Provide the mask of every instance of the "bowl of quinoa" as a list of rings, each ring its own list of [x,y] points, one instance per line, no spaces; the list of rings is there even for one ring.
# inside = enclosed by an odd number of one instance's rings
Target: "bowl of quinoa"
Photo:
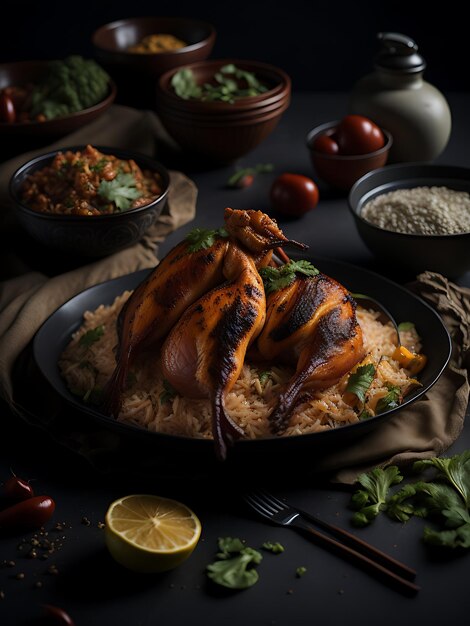
[[[382,262],[415,274],[428,270],[453,278],[458,277],[470,270],[470,168],[419,163],[402,165],[389,165],[369,173],[357,181],[350,191],[348,199],[350,209],[360,236],[371,252]]]

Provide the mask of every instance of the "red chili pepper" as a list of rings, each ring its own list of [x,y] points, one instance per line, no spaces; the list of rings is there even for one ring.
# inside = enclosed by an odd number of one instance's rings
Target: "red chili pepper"
[[[43,605],[43,607],[45,614],[48,619],[48,623],[58,626],[74,626],[74,623],[71,617],[62,609],[58,607],[51,605]]]
[[[51,517],[55,509],[55,504],[53,499],[48,496],[35,496],[8,507],[0,512],[0,531],[8,531],[36,529],[44,525]]]
[[[26,481],[14,475],[6,481],[3,485],[3,492],[4,496],[10,499],[15,500],[25,500],[35,496],[33,489],[30,484]]]

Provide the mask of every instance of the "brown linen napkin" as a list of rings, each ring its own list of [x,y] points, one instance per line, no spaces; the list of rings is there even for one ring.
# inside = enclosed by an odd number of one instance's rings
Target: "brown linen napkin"
[[[0,285],[0,394],[11,407],[14,401],[14,390],[12,380],[12,371],[15,361],[31,341],[35,333],[48,316],[63,303],[89,286],[157,264],[157,245],[171,232],[194,218],[197,193],[196,185],[181,172],[170,171],[171,185],[166,208],[141,241],[133,246],[103,259],[87,261],[64,272],[62,266],[53,265],[48,273],[38,271],[33,259],[25,258],[24,251],[17,245],[12,250],[8,244],[12,239],[21,246],[22,236],[17,237],[17,228],[12,217],[12,208],[8,195],[8,182],[15,169],[34,155],[58,147],[89,144],[131,149],[150,155],[155,154],[155,147],[168,140],[155,115],[149,111],[142,112],[126,107],[114,105],[100,119],[46,148],[16,157],[0,166],[0,243],[0,264],[3,276],[8,267],[8,277]],[[15,402],[20,402],[22,397],[15,397]],[[53,257],[56,261],[60,262],[60,257]]]
[[[423,298],[439,312],[452,338],[453,349],[450,363],[436,384],[420,399],[356,443],[320,461],[317,466],[318,471],[332,472],[330,478],[333,482],[352,484],[360,473],[376,466],[396,465],[405,467],[417,460],[441,455],[452,445],[461,433],[469,400],[470,342],[470,289],[457,286],[438,273],[424,272],[418,276],[416,281],[407,287]]]

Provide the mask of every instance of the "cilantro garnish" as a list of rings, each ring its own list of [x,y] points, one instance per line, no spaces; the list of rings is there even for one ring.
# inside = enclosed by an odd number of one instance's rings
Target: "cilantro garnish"
[[[385,511],[389,517],[403,523],[414,517],[425,518],[435,523],[434,527],[425,526],[423,534],[424,542],[435,546],[451,548],[470,548],[470,449],[450,457],[435,457],[414,462],[413,471],[422,471],[432,467],[437,473],[430,482],[420,480],[406,484],[388,498],[384,492],[381,498],[380,510]],[[383,472],[377,468],[370,473],[361,475],[357,480],[367,489],[358,491],[352,496],[357,504],[367,504],[370,489],[363,476],[371,477],[374,472]],[[376,516],[365,516],[365,525]],[[397,466],[390,466],[388,470],[398,472]]]
[[[379,414],[398,406],[401,393],[401,389],[399,387],[386,383],[388,389],[388,393],[377,402],[375,413]]]
[[[289,286],[295,280],[296,274],[300,274],[311,277],[319,274],[319,270],[306,260],[292,261],[277,268],[270,267],[260,268],[260,274],[264,283],[266,293],[269,294]]]
[[[390,466],[385,469],[380,468],[376,468],[369,472],[360,474],[356,480],[364,487],[355,492],[351,499],[351,507],[357,510],[352,519],[353,526],[362,527],[368,525],[386,506],[388,492],[391,486],[402,481],[403,477],[396,466]]]
[[[258,376],[259,382],[263,387],[272,376],[272,374],[271,370],[267,370],[265,371],[259,372]]]
[[[88,348],[96,342],[103,336],[104,332],[104,325],[100,325],[95,328],[88,330],[85,334],[80,337],[79,341],[79,345]]]
[[[307,568],[303,566],[301,566],[296,569],[296,576],[299,578],[304,575],[307,571]]]
[[[260,552],[252,548],[248,547],[238,538],[225,537],[218,539],[218,545],[219,551],[216,556],[217,560],[207,566],[207,575],[216,584],[233,589],[244,589],[252,586],[259,580],[259,574],[253,567],[259,564],[263,558]]]
[[[365,397],[368,390],[374,379],[376,370],[374,364],[367,364],[357,368],[355,372],[351,374],[348,380],[346,391],[355,395],[361,403],[365,403]]]
[[[195,228],[186,235],[186,239],[190,245],[188,247],[188,252],[196,252],[202,249],[206,249],[210,247],[215,243],[216,237],[228,238],[228,233],[225,228],[221,228],[213,230],[209,229]]]
[[[143,192],[137,189],[134,175],[130,173],[124,173],[120,172],[112,181],[101,180],[98,190],[98,193],[101,197],[110,202],[114,202],[117,208],[121,211],[128,210],[131,206],[133,200],[137,199],[143,195]]]
[[[90,170],[94,172],[101,172],[109,161],[105,158],[100,158],[95,164],[90,166]]]
[[[415,328],[415,324],[412,322],[403,322],[398,325],[398,329],[400,332],[404,331],[408,331],[416,329]]]

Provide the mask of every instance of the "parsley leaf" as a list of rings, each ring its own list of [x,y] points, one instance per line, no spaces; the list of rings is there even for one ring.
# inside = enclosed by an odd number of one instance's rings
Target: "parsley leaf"
[[[269,294],[289,286],[295,279],[297,273],[309,277],[314,276],[319,274],[319,270],[306,260],[292,261],[277,268],[269,267],[261,268],[259,272],[263,280],[266,293]]]
[[[403,322],[398,325],[398,330],[401,331],[407,331],[414,330],[415,328],[415,324],[412,322]]]
[[[118,210],[122,211],[127,210],[131,207],[133,200],[140,198],[144,193],[136,188],[136,181],[134,175],[130,173],[124,173],[120,172],[112,181],[101,180],[98,190],[98,193],[101,197],[110,202],[114,202]]]
[[[236,538],[227,537],[218,539],[219,554],[217,552],[217,560],[207,566],[207,575],[213,582],[222,586],[232,589],[244,589],[252,586],[259,580],[259,574],[253,567],[260,563],[263,557],[260,552],[244,545],[242,541]]]
[[[467,450],[452,457],[437,457],[426,460],[416,461],[412,469],[420,471],[429,466],[436,468],[445,479],[455,488],[462,498],[467,508],[470,508],[470,450]]]
[[[96,342],[103,336],[105,327],[104,325],[100,325],[95,328],[89,330],[79,338],[79,345],[88,348]]]
[[[375,377],[376,370],[374,364],[367,364],[357,368],[357,370],[349,376],[346,391],[355,395],[361,403],[364,403],[366,394]]]
[[[261,386],[264,386],[271,377],[272,379],[272,374],[270,370],[266,370],[266,371],[259,372],[258,377]]]
[[[239,169],[232,174],[229,178],[227,182],[227,187],[232,188],[240,188],[242,179],[246,176],[254,176],[261,173],[267,173],[271,172],[274,168],[273,164],[268,163],[266,164],[258,164],[253,167],[248,167]]]
[[[390,466],[384,469],[380,468],[376,468],[369,472],[360,474],[357,479],[363,488],[354,493],[351,499],[351,506],[358,511],[353,515],[352,522],[354,526],[361,527],[368,525],[380,512],[386,508],[387,495],[391,486],[402,481],[403,477],[396,466]]]
[[[296,569],[296,577],[300,578],[302,576],[307,572],[307,568],[303,566],[301,566]]]
[[[186,235],[186,239],[190,245],[188,247],[188,252],[196,252],[202,249],[206,249],[210,247],[214,244],[217,237],[228,238],[228,233],[224,228],[214,229],[216,230],[197,228],[195,228]]]
[[[377,403],[375,413],[379,414],[398,406],[401,394],[401,390],[399,387],[388,384],[386,384],[389,391],[384,397],[380,398]]]

